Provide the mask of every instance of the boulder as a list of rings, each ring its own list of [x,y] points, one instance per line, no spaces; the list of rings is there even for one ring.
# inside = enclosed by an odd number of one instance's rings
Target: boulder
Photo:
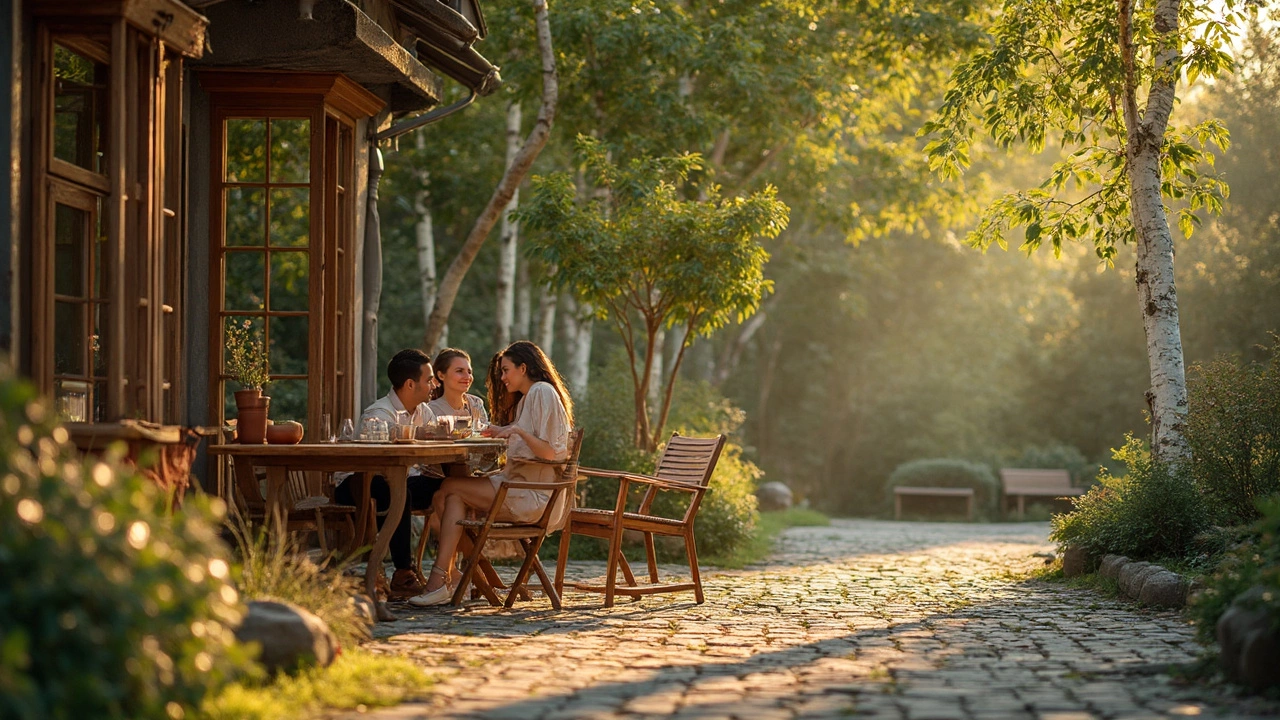
[[[759,503],[759,509],[763,511],[770,511],[785,510],[791,507],[793,503],[793,494],[789,487],[783,483],[775,481],[771,481],[763,484],[759,487],[756,493]]]
[[[1063,550],[1062,559],[1063,573],[1065,577],[1077,577],[1088,573],[1096,567],[1096,558],[1086,548],[1079,546],[1068,546]]]
[[[1266,610],[1251,606],[1265,593],[1261,587],[1254,587],[1239,596],[1219,620],[1216,628],[1220,651],[1220,658],[1225,675],[1234,682],[1260,689],[1280,686],[1280,632],[1275,629],[1272,619]]]
[[[1148,576],[1164,570],[1147,562],[1132,562],[1126,564],[1120,571],[1118,582],[1120,592],[1125,596],[1131,598],[1137,598],[1141,590],[1142,585]]]
[[[1130,562],[1128,558],[1120,555],[1109,554],[1102,557],[1098,572],[1102,577],[1118,581],[1120,569],[1126,564]]]
[[[1146,577],[1137,597],[1139,601],[1147,605],[1152,606],[1176,608],[1184,606],[1187,593],[1187,585],[1185,580],[1178,574],[1166,570],[1162,570]]]
[[[326,667],[332,663],[338,653],[338,643],[332,632],[321,618],[294,604],[280,601],[253,601],[248,603],[248,610],[241,624],[235,631],[236,639],[243,643],[256,643],[261,649],[257,660],[271,673],[290,672],[312,664]]]

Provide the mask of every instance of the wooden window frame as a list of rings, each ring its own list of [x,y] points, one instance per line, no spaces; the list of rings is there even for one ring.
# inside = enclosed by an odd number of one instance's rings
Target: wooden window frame
[[[307,414],[304,424],[309,442],[316,440],[322,416],[329,413],[332,423],[354,414],[354,328],[350,314],[354,276],[354,192],[352,186],[356,121],[378,113],[385,103],[341,74],[217,70],[198,73],[199,81],[211,99],[210,226],[209,421],[221,424],[225,415],[224,331],[227,317],[308,316],[308,375],[272,375],[281,379],[307,379]],[[266,297],[262,311],[226,310],[226,259],[228,251],[239,252],[226,244],[226,120],[247,119],[307,118],[311,129],[310,198],[308,311],[273,311]],[[268,176],[262,186],[274,187]],[[230,183],[231,187],[257,183]]]

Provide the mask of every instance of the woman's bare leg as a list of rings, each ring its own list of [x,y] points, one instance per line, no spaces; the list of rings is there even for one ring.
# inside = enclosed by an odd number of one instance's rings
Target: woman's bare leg
[[[440,524],[438,547],[434,570],[429,577],[426,588],[428,592],[439,588],[447,582],[462,533],[462,529],[457,523],[465,518],[468,507],[488,510],[497,492],[491,483],[472,480],[459,480],[447,479],[436,494],[436,499],[443,498],[439,512]]]

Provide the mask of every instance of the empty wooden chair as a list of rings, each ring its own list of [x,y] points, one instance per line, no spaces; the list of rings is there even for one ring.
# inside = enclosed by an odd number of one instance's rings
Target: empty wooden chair
[[[616,471],[580,468],[580,477],[618,478],[620,484],[614,509],[576,508],[571,511],[561,538],[555,581],[557,591],[562,591],[570,541],[572,534],[608,539],[609,543],[605,585],[574,584],[575,589],[605,593],[605,607],[612,607],[615,594],[632,596],[693,590],[697,603],[704,602],[694,536],[694,521],[725,441],[723,434],[712,438],[691,438],[674,433],[664,449],[653,476]],[[654,541],[654,535],[679,537],[683,539],[691,575],[691,582],[659,584]],[[649,584],[638,584],[621,548],[624,529],[638,531],[643,535],[648,564]],[[677,492],[690,494],[688,507],[682,518],[666,518],[652,513],[653,503],[660,492]],[[645,491],[636,512],[626,512],[628,495],[633,485],[645,486]],[[623,573],[627,585],[619,587],[616,581],[619,570]]]
[[[306,473],[292,470],[288,475],[282,493],[281,503],[287,510],[284,522],[286,532],[316,532],[320,549],[326,553],[330,552],[326,532],[334,529],[341,539],[339,549],[343,552],[350,552],[359,538],[354,520],[357,507],[337,504],[327,495],[314,489],[309,485]],[[238,512],[250,523],[266,522],[267,516],[267,502],[263,496],[258,474],[250,464],[239,458],[234,464],[234,481],[233,486],[234,504]]]
[[[566,459],[562,461],[519,458],[508,462],[527,462],[554,466],[557,470],[557,481],[553,483],[536,483],[508,480],[500,484],[494,499],[484,518],[459,521],[471,546],[464,562],[462,575],[451,601],[453,605],[461,604],[469,587],[474,583],[476,588],[493,605],[500,605],[492,579],[498,576],[484,554],[485,543],[500,540],[513,540],[519,542],[524,552],[523,562],[509,588],[504,606],[510,609],[518,597],[528,597],[526,584],[531,572],[536,574],[545,593],[556,610],[561,608],[560,594],[557,587],[548,576],[537,555],[548,533],[561,528],[551,525],[562,502],[572,503],[578,472],[578,461],[583,435],[581,428],[570,433]],[[501,521],[497,519],[509,490],[518,488],[549,492],[551,497],[537,521],[526,523]]]

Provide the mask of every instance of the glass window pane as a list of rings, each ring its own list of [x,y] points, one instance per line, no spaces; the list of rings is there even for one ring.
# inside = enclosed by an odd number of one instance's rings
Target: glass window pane
[[[273,381],[263,393],[271,397],[269,416],[273,422],[279,423],[293,420],[298,421],[306,425],[307,418],[308,388],[308,381],[301,379]]]
[[[308,243],[310,226],[309,199],[309,188],[274,188],[271,190],[270,245],[277,247],[306,247]]]
[[[264,284],[265,280],[265,252],[259,251],[226,252],[225,310],[262,310],[265,306]]]
[[[103,172],[105,160],[105,139],[104,124],[107,111],[108,67],[58,45],[54,45],[54,92],[53,153],[54,157],[94,172]]]
[[[282,183],[308,183],[310,179],[309,169],[310,155],[310,121],[306,119],[271,120],[271,181]]]
[[[270,260],[271,266],[271,309],[277,311],[308,311],[309,262],[309,254],[305,252],[272,252]]]
[[[105,298],[107,293],[109,275],[105,270],[107,258],[107,236],[105,218],[106,214],[102,212],[103,206],[103,198],[97,198],[97,210],[98,226],[96,230],[96,241],[94,245],[93,270],[93,297],[98,298]]]
[[[249,188],[227,188],[226,193],[226,246],[264,246],[265,216],[264,190]]]
[[[226,182],[263,183],[266,179],[266,124],[264,119],[229,119],[225,125],[226,147]]]
[[[85,297],[85,280],[88,243],[88,212],[56,202],[54,216],[55,254],[55,293],[68,296]]]
[[[90,349],[92,356],[93,375],[97,377],[105,377],[107,373],[107,363],[108,359],[106,339],[104,332],[109,316],[107,303],[93,303],[92,315],[94,325],[93,333],[90,337]]]
[[[247,320],[250,337],[259,342],[263,339],[264,335],[265,319],[261,316],[232,316],[224,317],[222,330],[223,336],[223,345],[224,351],[222,372],[226,373],[228,354],[226,350],[226,328],[231,325],[242,326]]]
[[[58,375],[83,375],[85,371],[85,308],[83,304],[58,301],[55,305],[54,344],[54,373]]]
[[[93,422],[105,422],[107,415],[106,404],[107,390],[107,386],[105,382],[98,382],[93,385]]]
[[[309,341],[307,316],[300,317],[271,317],[270,322],[270,368],[272,374],[307,374]]]

